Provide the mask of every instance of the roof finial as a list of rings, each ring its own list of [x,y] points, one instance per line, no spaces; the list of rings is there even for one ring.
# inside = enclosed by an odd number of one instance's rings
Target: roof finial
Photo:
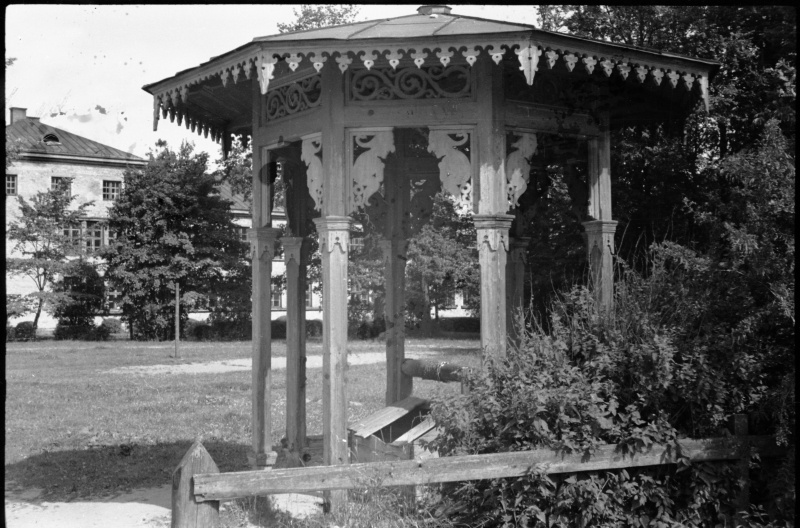
[[[423,15],[427,15],[450,14],[451,10],[451,7],[446,5],[440,4],[421,5],[417,10],[419,14]]]

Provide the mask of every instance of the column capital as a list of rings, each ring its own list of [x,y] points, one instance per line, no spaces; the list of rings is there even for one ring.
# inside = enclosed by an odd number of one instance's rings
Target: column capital
[[[271,261],[273,259],[275,250],[275,243],[279,236],[281,231],[277,228],[267,227],[261,227],[257,228],[252,228],[247,231],[247,237],[250,243],[251,258],[260,258],[262,261],[267,254],[267,260]]]
[[[582,222],[586,233],[591,235],[594,234],[614,234],[618,223],[617,221],[607,220],[592,220],[590,221]]]
[[[493,252],[497,251],[502,247],[505,251],[509,251],[509,230],[514,219],[514,215],[502,214],[474,214],[473,219],[477,232],[478,247],[479,251],[487,249]]]
[[[328,216],[313,219],[320,238],[320,251],[325,251],[332,252],[337,245],[338,245],[342,253],[347,253],[349,249],[350,235],[350,229],[354,223],[351,217],[345,216]]]
[[[292,260],[298,263],[301,263],[303,254],[307,240],[305,237],[281,237],[280,240],[284,250],[284,258],[287,263]]]

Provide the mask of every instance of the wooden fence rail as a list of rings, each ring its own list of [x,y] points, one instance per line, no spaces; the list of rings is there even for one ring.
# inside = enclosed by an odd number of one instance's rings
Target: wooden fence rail
[[[181,476],[179,483],[173,480],[173,496],[182,496],[198,505],[206,503],[210,506],[206,511],[216,512],[219,501],[258,495],[386,486],[422,485],[450,482],[522,476],[536,470],[552,474],[607,470],[671,464],[676,463],[679,457],[686,457],[693,461],[741,460],[754,451],[765,457],[778,455],[783,451],[775,443],[774,437],[762,436],[733,436],[729,437],[697,440],[680,440],[672,446],[653,445],[647,451],[623,455],[616,445],[602,445],[592,455],[576,454],[562,454],[546,449],[528,451],[383,462],[362,463],[347,465],[223,473],[195,471],[194,467],[176,470]],[[215,524],[204,519],[203,524],[175,517],[184,511],[195,512],[191,507],[177,507],[173,499],[173,528],[206,528]],[[190,456],[191,450],[206,451],[196,442],[184,460],[193,460],[198,457]],[[193,478],[188,483],[187,472],[194,470]]]

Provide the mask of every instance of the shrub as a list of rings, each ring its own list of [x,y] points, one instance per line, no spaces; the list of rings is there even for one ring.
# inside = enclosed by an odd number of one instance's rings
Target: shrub
[[[105,341],[109,339],[112,333],[112,327],[104,322],[99,325],[71,325],[58,323],[54,332],[54,338],[57,340],[73,340],[96,341]]]
[[[307,337],[312,337],[317,338],[322,336],[323,325],[321,320],[306,320],[306,327]]]
[[[16,340],[16,331],[15,327],[8,325],[6,325],[6,340],[7,342],[11,342]]]
[[[36,340],[36,331],[31,321],[24,321],[17,324],[14,334],[17,341],[21,341]]]
[[[448,317],[439,319],[439,328],[443,331],[473,333],[480,333],[480,317]]]
[[[106,318],[102,321],[101,325],[106,326],[109,330],[111,334],[115,334],[123,332],[121,321],[117,318]]]
[[[758,411],[764,391],[757,347],[748,348],[744,340],[722,346],[724,324],[714,321],[713,270],[707,260],[679,246],[665,244],[653,246],[647,277],[621,266],[613,313],[600,312],[590,291],[578,287],[559,297],[552,305],[546,327],[535,319],[517,347],[511,347],[507,357],[487,360],[482,371],[470,377],[468,395],[434,403],[432,414],[442,434],[431,444],[442,456],[550,448],[559,452],[591,454],[598,444],[615,444],[623,454],[645,449],[652,444],[672,445],[676,438],[720,436],[730,415]],[[486,526],[508,526],[513,520],[520,525],[580,526],[657,525],[708,526],[718,523],[720,517],[732,514],[738,479],[730,463],[689,463],[683,458],[678,466],[551,476],[534,471],[523,478],[491,480],[444,486],[448,497],[456,504],[457,518]],[[763,504],[775,518],[790,519],[794,511],[793,485],[769,495],[753,480],[750,498]],[[781,463],[781,483],[793,481],[793,464]],[[751,434],[775,433],[774,429],[751,425]]]

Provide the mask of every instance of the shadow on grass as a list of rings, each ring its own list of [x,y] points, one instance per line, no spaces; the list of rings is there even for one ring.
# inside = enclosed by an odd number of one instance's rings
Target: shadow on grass
[[[44,492],[36,499],[54,502],[64,502],[91,497],[110,498],[133,489],[158,487],[170,483],[172,473],[193,442],[187,441],[150,445],[133,443],[44,452],[5,466],[6,490],[39,488]],[[222,472],[247,470],[247,445],[208,439],[203,444]]]

